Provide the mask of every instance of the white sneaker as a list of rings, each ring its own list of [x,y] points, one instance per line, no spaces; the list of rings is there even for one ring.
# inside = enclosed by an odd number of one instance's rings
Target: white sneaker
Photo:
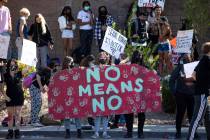
[[[103,138],[106,139],[110,139],[112,137],[110,136],[105,132],[104,134],[103,132]]]
[[[96,133],[92,136],[91,137],[92,139],[96,139],[99,138],[99,134],[97,133]]]
[[[43,124],[36,122],[38,123],[32,123],[31,125],[34,127],[43,127],[45,125],[41,125]]]

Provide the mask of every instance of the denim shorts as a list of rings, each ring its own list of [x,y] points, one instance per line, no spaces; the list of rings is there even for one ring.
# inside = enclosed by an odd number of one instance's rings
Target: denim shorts
[[[170,44],[168,43],[162,43],[164,44],[159,44],[158,51],[159,52],[169,52],[170,48],[169,50]]]

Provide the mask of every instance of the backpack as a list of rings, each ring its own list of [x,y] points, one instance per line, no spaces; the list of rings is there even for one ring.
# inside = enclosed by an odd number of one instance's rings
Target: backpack
[[[25,89],[29,88],[32,84],[36,75],[36,72],[34,72],[28,75],[28,76],[23,79],[23,86]]]

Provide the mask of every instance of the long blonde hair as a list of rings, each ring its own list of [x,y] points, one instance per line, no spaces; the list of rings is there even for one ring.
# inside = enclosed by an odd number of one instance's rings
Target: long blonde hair
[[[36,18],[40,18],[41,20],[41,22],[42,34],[46,34],[47,31],[46,26],[46,21],[42,14],[40,13],[38,13],[35,17],[35,21],[36,23]]]

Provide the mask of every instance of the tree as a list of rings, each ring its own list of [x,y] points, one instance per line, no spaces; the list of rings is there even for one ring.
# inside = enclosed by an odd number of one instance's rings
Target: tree
[[[209,27],[210,20],[209,5],[210,4],[209,0],[186,0],[185,3],[185,10],[184,8],[186,18],[190,21],[193,27],[197,32],[199,36],[200,42],[202,42],[206,41],[208,36],[207,35],[207,31]]]

